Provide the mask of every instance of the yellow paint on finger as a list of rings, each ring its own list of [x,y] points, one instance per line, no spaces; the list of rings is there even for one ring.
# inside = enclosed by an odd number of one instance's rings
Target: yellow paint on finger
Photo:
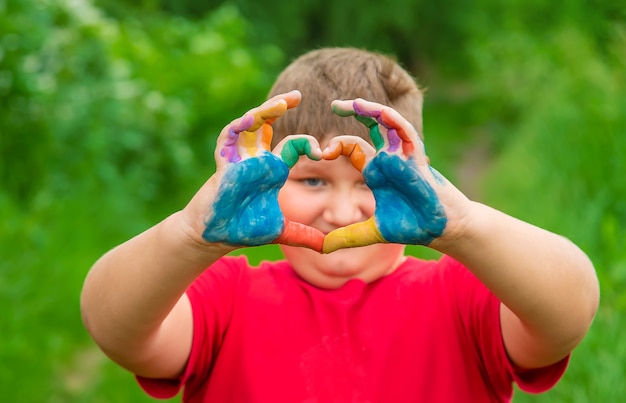
[[[277,119],[278,117],[283,115],[287,108],[287,104],[281,102],[271,107],[259,111],[254,114],[254,122],[250,128],[247,129],[250,131],[255,131],[267,122],[271,123]]]
[[[340,249],[364,246],[379,243],[384,243],[388,242],[383,237],[377,227],[374,217],[372,217],[366,221],[357,223],[341,228],[332,231],[326,235],[322,248],[322,253],[330,253]]]
[[[257,136],[256,132],[246,131],[242,131],[239,135],[239,142],[241,146],[245,148],[246,151],[249,156],[253,156],[257,155],[258,151],[256,140],[257,140]]]

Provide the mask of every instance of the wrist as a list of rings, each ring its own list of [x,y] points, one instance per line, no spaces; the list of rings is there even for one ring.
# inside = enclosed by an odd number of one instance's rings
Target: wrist
[[[442,235],[431,242],[428,246],[442,253],[449,255],[455,255],[455,251],[465,247],[467,245],[471,245],[473,241],[480,238],[482,233],[488,225],[490,218],[488,207],[480,203],[469,200],[466,206],[462,213],[448,214],[448,223]]]
[[[204,240],[199,232],[190,225],[188,221],[184,219],[184,211],[181,210],[166,218],[162,223],[162,235],[172,240],[175,249],[180,255],[185,257],[191,263],[197,264],[199,268],[203,269],[218,259],[236,249],[237,247],[220,243],[211,243]]]

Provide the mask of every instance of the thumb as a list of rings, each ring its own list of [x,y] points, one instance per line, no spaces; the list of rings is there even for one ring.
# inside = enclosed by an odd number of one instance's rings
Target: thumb
[[[343,248],[347,248],[370,245],[377,243],[384,243],[388,242],[383,237],[377,227],[374,217],[370,217],[367,221],[356,223],[334,230],[327,234],[323,242],[322,253],[330,253]]]
[[[283,244],[291,246],[300,246],[309,248],[321,253],[322,251],[322,246],[324,242],[324,234],[320,231],[314,228],[301,223],[293,222],[285,218],[284,219],[284,229],[280,236],[272,242],[276,244]]]

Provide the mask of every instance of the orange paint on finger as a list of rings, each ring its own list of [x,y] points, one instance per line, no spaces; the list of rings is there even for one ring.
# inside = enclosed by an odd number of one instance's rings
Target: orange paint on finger
[[[366,156],[359,144],[354,143],[352,144],[346,144],[342,141],[333,148],[326,151],[325,156],[326,159],[335,159],[341,155],[345,156],[349,158],[353,166],[361,172],[366,162]]]
[[[270,150],[272,138],[273,136],[273,129],[271,125],[267,123],[262,126],[261,140],[260,138],[261,143],[261,147],[265,149],[266,150]]]
[[[402,140],[408,142],[412,142],[412,139],[408,133],[407,134],[404,128],[399,126],[399,127],[396,128],[396,132],[401,139]]]
[[[413,143],[411,142],[403,142],[402,146],[404,155],[407,157],[409,157],[414,153],[415,147]]]
[[[360,171],[362,171],[366,161],[366,155],[358,144],[356,144],[352,152],[350,154],[350,160],[353,166]]]
[[[385,125],[389,125],[395,129],[396,133],[402,142],[402,146],[403,154],[407,157],[413,154],[415,147],[413,143],[413,138],[406,131],[402,124],[398,121],[396,116],[392,114],[384,108],[381,112],[381,118]],[[419,138],[419,134],[416,132],[417,137]]]
[[[301,98],[299,95],[291,94],[283,99],[287,102],[287,109],[290,109],[295,107],[299,105]]]
[[[343,145],[339,144],[332,148],[328,148],[323,151],[323,158],[329,160],[333,160],[337,158],[341,155]]]
[[[324,234],[320,231],[312,227],[299,223],[291,221],[285,218],[284,221],[284,227],[283,231],[279,237],[272,242],[272,243],[306,247],[321,253],[324,241]]]

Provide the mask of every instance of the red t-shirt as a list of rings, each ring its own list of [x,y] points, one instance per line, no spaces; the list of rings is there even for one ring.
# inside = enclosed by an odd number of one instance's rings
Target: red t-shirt
[[[447,256],[437,261],[424,261],[409,257],[394,273],[368,284],[356,279],[335,290],[319,289],[302,280],[285,261],[261,264],[258,268],[250,267],[245,257],[224,257],[206,270],[187,291],[193,308],[194,323],[193,344],[186,370],[178,381],[137,378],[145,391],[154,397],[171,398],[184,386],[183,402],[269,402],[273,403],[390,402],[507,402],[512,398],[514,381],[523,390],[536,393],[549,389],[560,379],[567,366],[568,358],[545,369],[517,372],[507,357],[500,332],[499,301],[467,269]]]

